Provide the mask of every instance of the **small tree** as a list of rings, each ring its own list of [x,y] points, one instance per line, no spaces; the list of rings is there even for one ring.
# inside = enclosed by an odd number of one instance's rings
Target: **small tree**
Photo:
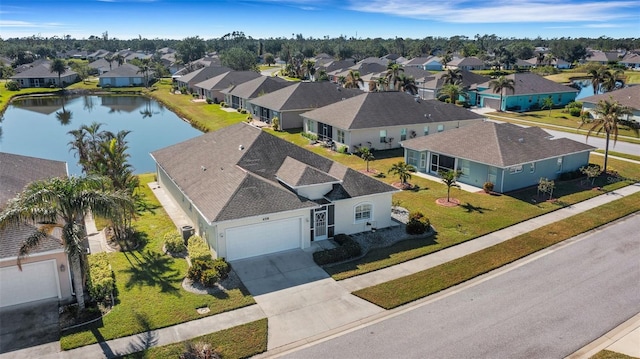
[[[280,130],[280,121],[278,117],[273,117],[272,120],[272,126],[275,132]]]
[[[599,165],[595,164],[589,164],[588,166],[580,168],[580,172],[586,175],[588,179],[591,183],[591,185],[594,185],[595,178],[596,178],[601,175],[602,171],[601,167]]]
[[[458,170],[444,170],[442,169],[438,171],[443,183],[447,186],[447,202],[451,201],[450,200],[450,193],[451,187],[456,187],[460,188],[460,185],[456,182],[458,178],[462,175],[462,171]]]
[[[403,185],[407,183],[407,180],[411,178],[411,172],[415,172],[415,168],[411,165],[410,165],[403,161],[401,161],[392,165],[388,172],[398,176],[400,180]]]
[[[540,192],[549,194],[549,199],[551,199],[555,185],[554,181],[543,177],[541,177],[539,181],[538,190],[538,197],[540,194]]]
[[[366,163],[366,171],[369,172],[369,162],[375,160],[375,158],[373,154],[369,148],[367,147],[363,147],[358,151],[360,152],[360,156]]]
[[[551,111],[554,105],[553,99],[549,96],[541,100],[541,109],[548,109],[549,111],[548,116],[551,117]]]

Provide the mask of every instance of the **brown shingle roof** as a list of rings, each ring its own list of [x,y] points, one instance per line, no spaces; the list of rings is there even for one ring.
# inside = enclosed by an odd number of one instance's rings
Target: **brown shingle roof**
[[[554,93],[578,93],[577,89],[563,85],[547,79],[534,73],[515,73],[504,77],[514,80],[514,90],[513,92],[509,90],[505,91],[506,96],[513,95],[520,95]],[[494,93],[490,86],[489,81],[485,83],[477,86],[487,88],[484,93]]]
[[[293,82],[287,81],[278,77],[261,76],[257,78],[237,85],[231,88],[223,90],[220,92],[225,93],[245,99],[252,99],[275,91],[294,84]]]
[[[352,97],[362,93],[362,91],[355,89],[346,89],[329,82],[300,82],[295,84],[254,99],[250,101],[255,105],[277,111],[300,110],[319,108],[326,105],[340,101],[343,99]]]
[[[552,139],[546,131],[536,127],[522,127],[508,123],[497,123],[486,121],[435,134],[407,140],[401,143],[404,148],[420,151],[428,150],[459,158],[503,168],[569,154],[594,150],[595,147],[565,138]]]
[[[590,103],[597,104],[600,100],[615,101],[624,106],[626,106],[636,110],[640,110],[640,85],[636,85],[620,89],[602,94],[595,95],[583,98],[584,99],[579,100],[584,103]]]

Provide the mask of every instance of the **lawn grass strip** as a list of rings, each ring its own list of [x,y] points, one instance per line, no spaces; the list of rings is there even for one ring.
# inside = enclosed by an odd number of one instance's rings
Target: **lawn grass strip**
[[[437,266],[417,273],[353,292],[353,294],[385,309],[392,309],[446,289],[508,264],[545,248],[633,213],[640,210],[640,192],[603,205],[554,223],[549,224],[496,245]]]

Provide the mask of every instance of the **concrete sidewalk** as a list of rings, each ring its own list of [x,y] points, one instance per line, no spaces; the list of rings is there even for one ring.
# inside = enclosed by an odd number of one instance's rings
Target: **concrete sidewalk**
[[[253,321],[269,316],[257,304],[244,308],[136,335],[87,346],[60,353],[59,343],[53,343],[45,348],[35,347],[0,355],[0,359],[33,357],[48,358],[109,358],[146,349],[150,347],[171,344]],[[532,219],[429,255],[390,267],[335,283],[350,292],[418,272],[502,242],[521,234],[632,194],[640,191],[640,182],[587,200]],[[157,185],[151,185],[154,192],[163,205],[167,205],[165,209],[175,222],[178,228],[190,222],[179,209]],[[626,326],[629,330],[625,331],[620,339],[605,341],[605,348],[616,351],[618,345],[624,347],[625,342],[635,343],[633,340],[640,330],[631,331],[640,326],[640,320]],[[296,334],[287,340],[280,337],[278,341],[280,348],[295,347],[297,343],[304,342],[313,338],[300,339],[295,328],[289,328],[289,332]],[[367,319],[367,318],[352,318],[354,325]],[[304,325],[305,320],[298,320],[299,325]],[[338,333],[338,328],[329,332]],[[384,313],[379,313],[375,316],[384,316]],[[273,345],[267,345],[272,350]]]

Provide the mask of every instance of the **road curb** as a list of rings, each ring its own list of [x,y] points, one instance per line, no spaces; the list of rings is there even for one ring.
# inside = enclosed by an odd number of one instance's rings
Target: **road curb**
[[[640,312],[634,316],[603,335],[603,336],[599,338],[565,358],[566,359],[576,359],[589,358],[610,346],[631,332],[640,327]]]

